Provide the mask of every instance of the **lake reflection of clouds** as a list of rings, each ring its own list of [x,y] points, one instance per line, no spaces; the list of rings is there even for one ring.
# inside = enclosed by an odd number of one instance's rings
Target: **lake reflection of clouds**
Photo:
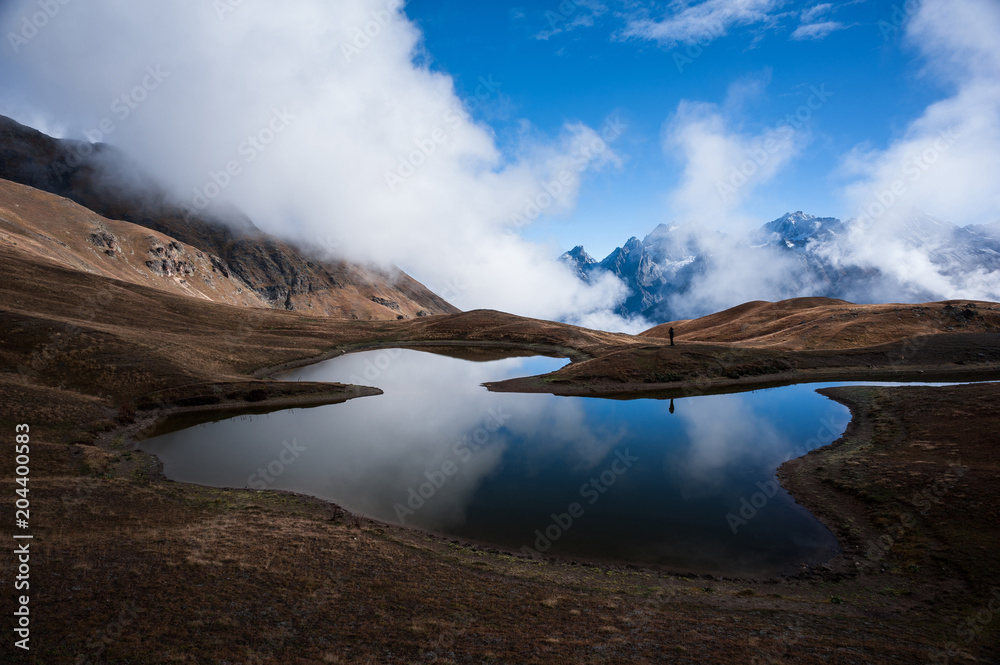
[[[339,413],[328,418],[338,423],[335,446],[342,456],[340,467],[352,469],[351,477],[332,477],[328,492],[336,491],[353,510],[394,522],[400,514],[407,522],[433,529],[444,529],[463,522],[466,505],[483,479],[501,470],[510,440],[532,443],[522,451],[522,470],[532,478],[557,457],[573,470],[587,470],[601,463],[626,434],[627,424],[588,423],[584,403],[545,395],[490,393],[479,386],[484,382],[553,371],[567,361],[547,358],[513,358],[481,364],[408,350],[395,349],[350,355],[294,373],[301,380],[346,381],[361,379],[363,383],[381,388],[386,394],[376,399],[362,399],[335,406]]]
[[[773,567],[790,558],[817,557],[836,545],[831,536],[784,493],[735,540],[724,517],[757,482],[772,478],[775,465],[816,431],[819,415],[829,414],[832,403],[802,386],[764,393],[709,396],[676,400],[672,413],[668,401],[565,398],[544,394],[489,393],[480,383],[551,372],[567,361],[540,357],[475,362],[398,348],[350,354],[286,374],[288,380],[356,382],[381,388],[385,394],[324,407],[277,412],[264,417],[239,418],[172,433],[141,444],[159,456],[169,477],[208,485],[244,487],[252,475],[280,456],[284,441],[294,440],[304,451],[268,481],[268,488],[288,489],[324,498],[371,517],[504,544],[516,550],[557,511],[579,498],[579,487],[606,468],[617,451],[629,450],[638,460],[554,547],[552,551],[660,562],[673,566],[692,561],[768,561]],[[794,542],[795,533],[813,533],[807,552]]]
[[[745,394],[715,396],[682,402],[683,409],[678,413],[683,423],[685,437],[690,443],[687,455],[680,465],[681,473],[674,475],[684,488],[686,497],[692,498],[716,491],[732,476],[725,468],[734,465],[758,467],[771,451],[789,447],[787,440],[767,418],[756,412]]]

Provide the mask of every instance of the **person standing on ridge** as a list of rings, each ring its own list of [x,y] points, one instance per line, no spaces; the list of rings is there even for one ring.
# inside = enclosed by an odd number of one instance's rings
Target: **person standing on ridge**
[[[675,346],[674,341],[675,332],[673,327],[672,326],[669,330],[670,346]]]

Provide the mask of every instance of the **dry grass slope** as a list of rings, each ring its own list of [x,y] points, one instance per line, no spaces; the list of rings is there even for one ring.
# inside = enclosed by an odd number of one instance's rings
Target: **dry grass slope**
[[[43,201],[43,192],[67,198],[103,217],[93,243],[113,257],[117,239],[105,223],[109,220],[128,222],[155,233],[158,240],[171,239],[149,257],[155,273],[169,277],[178,276],[192,292],[206,294],[206,290],[186,278],[196,276],[217,278],[220,274],[246,293],[246,300],[258,299],[266,307],[300,310],[316,315],[363,319],[393,319],[456,312],[460,311],[397,268],[378,269],[333,258],[312,248],[303,249],[258,229],[251,220],[237,210],[227,208],[195,210],[162,187],[136,163],[110,145],[58,140],[0,115],[0,179],[35,189],[35,193],[15,192],[29,203]],[[141,241],[126,248],[142,264],[148,248]],[[67,209],[66,215],[78,216],[78,211]]]
[[[694,320],[684,320],[663,324],[640,334],[645,337],[667,339],[669,328],[674,327],[677,338],[689,342],[704,342],[734,344],[740,346],[789,350],[850,349],[880,345],[918,336],[949,332],[1000,332],[1000,306],[991,302],[960,300],[911,305],[907,304],[859,305],[840,300],[824,298],[798,298],[779,302],[754,301]]]
[[[370,346],[474,347],[486,355],[502,347],[559,353],[575,359],[570,366],[528,388],[552,391],[568,385],[591,391],[676,384],[682,373],[697,390],[733,376],[756,380],[832,367],[850,377],[900,351],[899,344],[834,352],[684,342],[676,349],[660,338],[611,334],[485,310],[400,321],[353,321],[209,300],[168,278],[142,275],[142,264],[89,247],[87,232],[102,222],[57,199],[37,208],[36,195],[10,187],[0,236],[0,432],[12,432],[14,423],[31,423],[32,513],[38,556],[32,560],[33,662],[42,663],[414,663],[599,663],[722,662],[793,663],[924,662],[958,637],[960,623],[983,609],[997,571],[996,450],[996,386],[967,391],[879,393],[874,407],[857,415],[874,429],[812,456],[802,472],[818,486],[816,507],[839,533],[884,534],[898,516],[956,455],[971,468],[922,522],[871,566],[853,565],[863,552],[851,551],[830,567],[779,580],[724,580],[639,569],[535,560],[348,516],[336,506],[281,492],[213,489],[165,481],[154,460],[130,447],[138,431],[178,407],[260,410],[287,407],[292,400],[335,401],[364,393],[337,386],[267,381],[274,368]],[[947,332],[933,336],[908,362],[1000,374],[1000,348],[993,333]],[[999,617],[960,647],[969,662],[996,659]],[[107,226],[140,256],[149,230]],[[0,491],[13,496],[13,455],[0,456]],[[9,639],[0,642],[0,662],[19,662]],[[858,495],[874,499],[854,510]]]

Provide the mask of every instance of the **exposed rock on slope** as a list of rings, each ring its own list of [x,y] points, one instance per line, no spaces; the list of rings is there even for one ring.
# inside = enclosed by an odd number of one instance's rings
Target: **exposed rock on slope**
[[[72,201],[35,189],[0,179],[0,242],[38,259],[71,269],[217,302],[253,307],[269,307],[268,303],[255,291],[229,272],[219,258],[158,232],[127,222],[106,219]]]
[[[54,139],[0,115],[0,178],[66,197],[108,219],[125,221],[157,231],[164,239],[164,254],[147,259],[157,265],[148,268],[170,277],[195,267],[168,255],[171,239],[203,253],[216,272],[254,293],[259,304],[270,307],[307,311],[344,318],[395,319],[460,311],[400,270],[376,270],[343,261],[329,261],[313,256],[256,228],[248,218],[235,211],[223,218],[185,208],[176,202],[156,183],[111,146]],[[99,233],[94,242],[107,242]],[[386,306],[382,301],[395,303],[395,307]]]

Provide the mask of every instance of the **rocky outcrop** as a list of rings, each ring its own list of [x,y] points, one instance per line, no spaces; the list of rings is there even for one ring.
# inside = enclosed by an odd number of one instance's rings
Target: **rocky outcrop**
[[[156,241],[155,237],[147,236],[152,242],[148,252],[151,258],[144,263],[153,273],[160,276],[171,277],[176,275],[185,276],[192,276],[195,271],[194,266],[184,258],[184,249],[174,240],[163,245]]]
[[[398,312],[402,312],[398,303],[390,299],[383,298],[378,296],[373,295],[368,298],[374,302],[388,308]]]
[[[88,239],[92,244],[101,249],[109,256],[114,256],[119,247],[115,236],[105,230],[98,230],[90,234]]]

